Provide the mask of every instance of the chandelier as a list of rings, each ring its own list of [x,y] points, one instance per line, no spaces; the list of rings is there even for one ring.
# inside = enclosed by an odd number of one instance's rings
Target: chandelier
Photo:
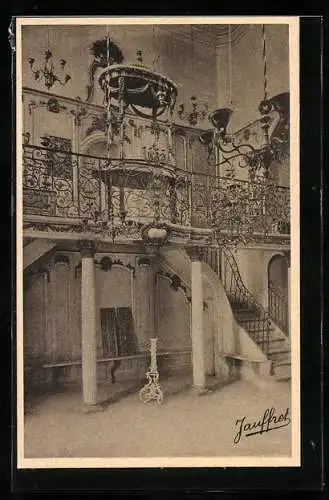
[[[138,48],[136,62],[132,64],[124,63],[122,53],[121,62],[112,58],[114,43],[110,41],[109,32],[102,44],[104,54],[98,81],[99,85],[104,94],[105,119],[104,121],[106,137],[107,158],[102,167],[101,178],[106,186],[108,195],[107,220],[105,226],[101,220],[99,222],[112,237],[113,241],[118,234],[124,234],[133,227],[127,217],[126,202],[132,190],[147,189],[150,193],[152,218],[144,221],[138,229],[146,246],[156,249],[166,243],[169,234],[166,224],[160,223],[162,198],[164,190],[162,186],[170,187],[174,174],[171,168],[172,115],[176,100],[177,90],[176,84],[165,76],[144,65],[142,51]],[[154,143],[150,144],[145,159],[139,159],[127,158],[124,149],[125,118],[128,110],[139,117],[150,119],[152,123],[149,127],[154,138]],[[168,146],[167,154],[158,148],[158,142],[160,129],[157,118],[166,115],[165,126],[167,130]],[[119,136],[117,159],[112,158],[111,149],[114,133],[114,124]],[[99,171],[94,174],[99,178]]]
[[[52,52],[49,45],[49,26],[48,28],[48,42],[47,49],[44,54],[44,62],[42,66],[36,69],[34,68],[35,62],[35,58],[31,57],[28,60],[30,67],[34,76],[35,80],[40,81],[44,80],[44,84],[48,90],[53,86],[56,82],[64,86],[72,77],[68,74],[64,74],[64,69],[66,65],[66,61],[63,59],[59,59],[59,73],[56,72],[55,64]]]
[[[258,172],[262,170],[264,177],[268,177],[272,166],[274,162],[282,162],[289,154],[289,93],[280,94],[269,99],[267,88],[267,67],[265,26],[262,24],[262,30],[263,82],[264,94],[258,108],[260,116],[259,122],[262,132],[262,145],[258,148],[247,142],[241,142],[237,144],[234,135],[227,132],[228,127],[233,110],[229,107],[220,108],[210,113],[209,119],[214,128],[207,131],[200,136],[200,142],[208,147],[208,164],[213,167],[227,165],[233,172],[236,166],[248,168],[251,180],[253,180]],[[270,137],[269,131],[271,123],[271,114],[275,110],[279,115],[279,120]],[[230,70],[230,94],[231,92],[231,69]],[[229,33],[229,46],[231,45]],[[231,60],[228,66],[231,68]]]
[[[186,110],[186,106],[182,103],[179,105],[177,113],[179,118],[182,120],[186,120],[190,126],[196,126],[199,122],[204,120],[207,116],[208,112],[208,104],[204,102],[199,103],[196,96],[193,94],[190,98],[190,103],[191,105],[190,110]],[[193,29],[191,24],[190,26],[191,52],[191,62],[192,66],[191,71],[193,75],[194,72],[194,48]]]
[[[159,117],[168,109],[171,114],[176,101],[177,91],[176,84],[166,77],[149,69],[143,65],[142,53],[139,49],[137,52],[137,60],[135,64],[118,64],[110,65],[103,70],[99,78],[99,84],[104,93],[105,99],[105,103],[108,107],[111,100],[117,101],[118,105],[119,113],[122,114],[129,108],[133,113],[143,118],[150,118],[155,119]],[[112,111],[115,108],[111,106]]]

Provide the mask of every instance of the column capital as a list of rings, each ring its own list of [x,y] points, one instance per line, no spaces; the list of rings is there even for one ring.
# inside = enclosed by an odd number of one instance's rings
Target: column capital
[[[286,262],[288,267],[292,266],[291,265],[291,254],[290,250],[286,250],[288,251],[283,251],[283,256]]]
[[[153,245],[151,244],[144,244],[145,253],[147,254],[149,258],[153,260],[157,257],[159,256],[159,249]]]
[[[201,247],[189,245],[185,247],[186,252],[190,258],[192,262],[197,261],[202,261],[204,257],[205,251],[205,250]]]
[[[79,242],[79,250],[80,252],[82,257],[94,257],[96,250],[96,245],[94,241],[87,240],[83,240]]]

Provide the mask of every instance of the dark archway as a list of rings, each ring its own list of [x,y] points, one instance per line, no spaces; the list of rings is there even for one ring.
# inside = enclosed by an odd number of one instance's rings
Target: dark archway
[[[288,310],[288,268],[286,260],[282,255],[278,254],[273,256],[268,265],[268,309],[271,317],[284,333],[288,335],[289,331],[288,320],[289,315]]]

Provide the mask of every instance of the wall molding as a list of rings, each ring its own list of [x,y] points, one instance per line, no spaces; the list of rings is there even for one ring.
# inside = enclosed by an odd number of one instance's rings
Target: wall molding
[[[113,267],[119,267],[131,272],[134,279],[136,273],[136,269],[132,264],[128,263],[126,264],[119,259],[112,259],[108,256],[104,256],[99,260],[95,260],[95,267],[100,270],[104,272],[108,272],[112,270]],[[80,262],[75,266],[75,278],[77,278],[82,265],[80,260]]]
[[[156,278],[160,277],[166,279],[169,283],[170,288],[175,292],[180,291],[183,293],[185,300],[189,303],[191,303],[191,297],[188,293],[188,291],[187,287],[183,284],[181,279],[180,278],[177,274],[174,274],[166,273],[160,270],[155,274]]]

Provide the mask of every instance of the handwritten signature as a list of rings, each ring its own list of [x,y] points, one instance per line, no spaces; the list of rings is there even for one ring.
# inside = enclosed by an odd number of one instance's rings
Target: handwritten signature
[[[234,443],[238,444],[243,434],[246,438],[247,437],[259,434],[261,435],[270,431],[288,426],[291,421],[289,414],[289,409],[288,407],[284,413],[276,414],[276,409],[274,407],[265,410],[263,415],[259,420],[251,421],[247,421],[247,417],[245,415],[242,419],[237,419],[235,426],[239,428],[234,438]]]

